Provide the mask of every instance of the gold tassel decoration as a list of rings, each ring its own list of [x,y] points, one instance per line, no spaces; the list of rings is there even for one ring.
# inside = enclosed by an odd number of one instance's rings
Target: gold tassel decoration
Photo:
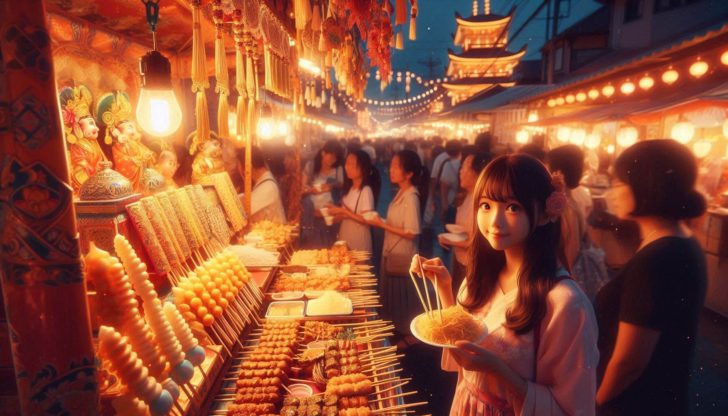
[[[404,37],[402,31],[399,31],[396,35],[396,43],[395,45],[396,49],[401,50],[405,49],[404,48]]]
[[[409,30],[409,40],[414,41],[416,40],[416,34],[417,30],[416,21],[418,10],[417,0],[412,0]]]
[[[242,16],[242,12],[239,8],[234,11],[234,19],[233,32],[236,45],[236,78],[235,87],[238,93],[236,108],[236,133],[239,141],[246,136],[247,103],[246,76],[245,69],[244,46],[244,38],[243,40],[244,26]]]
[[[196,121],[196,132],[190,147],[189,151],[191,155],[195,154],[199,146],[207,140],[210,136],[210,130],[209,115],[205,92],[209,85],[206,69],[206,62],[204,42],[201,30],[200,0],[191,0],[192,12],[193,33],[192,42],[192,65],[191,69],[192,87],[192,91],[196,93],[196,105],[195,109]]]
[[[225,47],[223,33],[223,13],[221,0],[215,0],[213,11],[213,19],[216,27],[215,50],[215,63],[216,85],[215,91],[219,94],[218,110],[217,117],[217,126],[218,136],[222,138],[230,138],[228,121],[229,111],[228,94],[229,96],[229,81]]]

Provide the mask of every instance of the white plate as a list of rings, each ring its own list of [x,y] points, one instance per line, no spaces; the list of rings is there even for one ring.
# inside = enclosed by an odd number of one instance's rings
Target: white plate
[[[427,313],[422,313],[413,319],[410,324],[410,329],[413,336],[421,341],[426,344],[437,347],[446,348],[457,348],[451,344],[440,344],[426,338],[417,332],[417,327],[416,323],[422,316],[423,318]],[[472,341],[477,344],[483,340],[487,334],[487,332],[484,327],[483,333],[477,339]],[[436,309],[433,313],[437,313]]]
[[[271,296],[272,299],[279,301],[294,300],[298,300],[304,297],[304,293],[301,291],[286,291],[282,292],[274,293]]]
[[[450,241],[455,242],[463,242],[467,240],[467,235],[465,234],[445,233],[442,233],[437,237],[443,237]]]
[[[466,234],[467,230],[462,226],[457,224],[446,224],[445,227],[448,232],[458,234]]]

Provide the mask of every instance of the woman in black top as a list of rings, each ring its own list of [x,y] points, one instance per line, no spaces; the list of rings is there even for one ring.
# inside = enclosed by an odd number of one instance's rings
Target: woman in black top
[[[697,173],[696,161],[687,148],[672,140],[651,140],[638,143],[624,151],[615,163],[615,180],[607,197],[620,219],[632,219],[638,224],[642,238],[640,249],[615,279],[603,287],[595,301],[599,330],[600,365],[598,374],[601,383],[596,396],[599,415],[682,415],[688,413],[688,384],[700,311],[703,305],[706,287],[706,265],[702,249],[682,221],[700,216],[706,209],[705,199],[694,190]]]

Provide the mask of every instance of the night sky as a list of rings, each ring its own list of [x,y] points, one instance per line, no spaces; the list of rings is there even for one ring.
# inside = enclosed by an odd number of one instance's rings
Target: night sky
[[[430,79],[430,70],[427,65],[420,62],[431,59],[440,61],[433,71],[433,78],[443,77],[448,64],[447,49],[453,47],[451,34],[455,32],[456,28],[454,13],[458,11],[463,17],[472,16],[472,0],[418,0],[419,10],[417,21],[417,41],[407,40],[408,27],[404,26],[405,49],[401,51],[393,49],[392,60],[393,72],[411,70],[426,79]],[[540,60],[540,49],[544,42],[546,33],[546,7],[544,6],[533,18],[529,19],[545,1],[539,0],[491,0],[491,13],[505,15],[514,5],[516,9],[510,32],[511,37],[508,49],[512,51],[518,51],[524,44],[529,44],[524,60]],[[565,30],[571,25],[599,8],[600,4],[593,0],[561,0],[559,26],[559,31]],[[384,93],[380,93],[379,82],[375,81],[373,70],[366,96],[373,99],[404,97],[404,83],[398,86],[399,90],[391,84]],[[413,83],[411,94],[416,94],[424,90]],[[483,12],[483,0],[479,0],[479,14]],[[513,34],[520,30],[519,34],[514,39]]]

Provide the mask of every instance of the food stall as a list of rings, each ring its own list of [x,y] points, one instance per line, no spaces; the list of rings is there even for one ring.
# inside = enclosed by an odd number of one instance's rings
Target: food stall
[[[337,112],[342,95],[361,98],[366,80],[362,41],[370,42],[372,63],[389,72],[390,10],[370,16],[360,9],[351,21],[342,18],[354,12],[335,8],[336,3],[274,0],[115,0],[33,1],[1,2],[0,127],[3,148],[1,196],[3,300],[2,333],[2,374],[15,376],[18,411],[27,414],[311,414],[315,406],[320,414],[398,414],[422,403],[405,403],[407,379],[398,377],[396,349],[386,342],[392,325],[377,318],[378,299],[369,253],[352,252],[342,244],[312,252],[295,251],[297,227],[266,222],[251,223],[251,148],[262,140],[284,137],[296,149],[298,135],[313,128],[338,132],[346,129],[329,116]],[[241,165],[242,186],[233,183],[238,164],[225,155],[246,149]],[[377,27],[376,38],[363,39],[355,26]],[[280,120],[289,120],[288,129],[278,127]],[[288,290],[304,281],[297,294]]]

